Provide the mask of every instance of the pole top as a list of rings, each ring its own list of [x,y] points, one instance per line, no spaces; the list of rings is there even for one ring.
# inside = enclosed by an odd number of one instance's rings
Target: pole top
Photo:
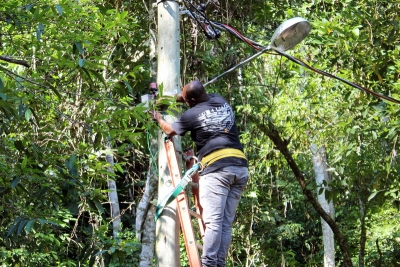
[[[180,3],[183,1],[181,0],[157,0],[156,5],[157,5],[162,2],[175,2]]]

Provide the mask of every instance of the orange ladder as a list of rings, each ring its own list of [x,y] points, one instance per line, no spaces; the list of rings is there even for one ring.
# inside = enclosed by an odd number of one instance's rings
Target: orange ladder
[[[201,238],[204,236],[205,226],[201,218],[201,207],[199,201],[199,190],[198,186],[199,178],[196,172],[192,177],[192,183],[197,184],[197,187],[192,185],[192,191],[194,198],[194,203],[196,206],[196,212],[192,211],[189,206],[189,199],[184,189],[175,199],[177,204],[177,211],[179,215],[180,223],[184,239],[190,267],[201,267],[201,261],[198,249],[202,248],[196,241],[196,237],[194,233],[192,222],[192,216],[197,218],[198,220],[200,230]],[[173,140],[167,139],[164,144],[165,146],[170,174],[172,178],[172,183],[174,187],[180,183],[182,177],[177,158]],[[193,150],[189,150],[184,153],[189,160],[185,162],[188,169],[194,164]]]

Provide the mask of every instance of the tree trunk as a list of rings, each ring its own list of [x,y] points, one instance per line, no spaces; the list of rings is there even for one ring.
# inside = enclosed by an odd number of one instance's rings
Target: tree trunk
[[[155,231],[156,225],[154,220],[155,214],[155,207],[152,203],[153,199],[157,199],[157,182],[158,180],[156,167],[157,161],[153,158],[151,158],[150,163],[149,170],[147,174],[147,177],[144,194],[139,204],[138,204],[136,220],[136,236],[142,244],[142,249],[140,259],[140,267],[149,267],[153,266],[154,251],[155,243]],[[157,140],[152,140],[151,147],[151,155],[155,155],[158,149],[158,144]]]
[[[151,267],[153,260],[154,256],[155,234],[155,223],[154,219],[155,215],[155,206],[151,202],[156,196],[157,177],[153,174],[153,170],[150,170],[147,175],[147,178],[144,196],[138,206],[137,216],[136,221],[136,232],[137,238],[141,241],[142,245],[142,249],[140,259],[140,267]]]
[[[342,235],[338,225],[336,223],[325,211],[321,206],[310,189],[307,188],[307,184],[303,173],[297,165],[287,147],[287,141],[282,139],[278,131],[272,121],[264,121],[260,124],[260,119],[252,116],[248,117],[254,122],[258,122],[257,124],[260,128],[270,139],[274,144],[278,150],[282,153],[299,183],[303,191],[303,193],[319,215],[326,221],[331,228],[334,234],[335,239],[338,243],[342,253],[343,257],[343,262],[344,266],[348,267],[353,266],[352,263],[348,247],[346,238]]]
[[[149,267],[153,266],[154,253],[155,249],[155,233],[156,225],[154,220],[155,214],[155,207],[152,203],[153,199],[157,199],[157,183],[158,179],[157,172],[157,161],[153,156],[158,152],[158,144],[157,140],[151,140],[150,151],[151,156],[144,192],[141,200],[137,207],[136,226],[136,237],[142,244],[139,267]],[[154,29],[156,27],[156,23],[154,23],[154,16],[153,1],[148,1],[148,7],[149,19],[150,23],[149,28],[150,35],[149,42],[149,55],[150,63],[149,61],[151,77],[156,76],[157,72],[156,37]]]
[[[360,218],[360,225],[361,231],[360,236],[360,240],[359,261],[359,267],[364,267],[365,265],[365,247],[367,239],[366,235],[367,233],[365,220],[366,218],[366,192],[363,191],[360,186],[359,191],[359,198]]]
[[[323,146],[319,150],[316,145],[312,143],[311,147],[312,157],[316,182],[317,183],[318,201],[321,205],[324,210],[334,219],[334,210],[333,201],[327,201],[325,194],[325,190],[329,189],[328,184],[329,186],[330,178],[327,169],[325,149]],[[327,223],[323,218],[321,218],[322,230],[323,234],[324,250],[324,267],[334,267],[335,265],[334,236],[332,230]]]
[[[120,210],[116,184],[115,180],[109,179],[108,180],[108,187],[109,191],[108,193],[110,205],[110,210],[112,218],[113,228],[113,234],[114,238],[118,238],[118,235],[121,229],[121,223]],[[114,168],[113,170],[114,162],[112,152],[108,152],[106,156],[106,160],[109,164],[108,168],[108,172],[114,174]],[[111,150],[111,149],[110,145],[106,145],[107,150]]]

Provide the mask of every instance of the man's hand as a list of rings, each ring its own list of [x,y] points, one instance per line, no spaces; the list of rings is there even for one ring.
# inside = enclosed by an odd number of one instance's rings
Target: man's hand
[[[151,113],[153,119],[159,123],[160,121],[161,118],[162,120],[162,115],[161,113],[157,111],[153,111],[152,114]]]
[[[153,119],[157,121],[157,122],[160,126],[161,130],[168,135],[172,136],[176,135],[176,133],[173,128],[171,124],[167,122],[162,118],[162,114],[161,113],[157,111],[153,111],[151,115],[152,115]]]

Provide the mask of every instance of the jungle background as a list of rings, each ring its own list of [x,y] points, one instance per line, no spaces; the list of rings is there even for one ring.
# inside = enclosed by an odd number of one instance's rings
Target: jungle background
[[[156,78],[151,69],[155,59],[150,56],[150,30],[157,31],[157,23],[151,13],[154,1],[90,0],[75,1],[65,0],[1,0],[0,8],[0,266],[139,266],[141,243],[135,232],[136,209],[144,192],[149,168],[156,163],[150,140],[156,138],[158,129],[141,102],[141,95],[149,93],[148,84]],[[380,99],[336,80],[322,76],[278,55],[265,54],[208,87],[208,91],[222,94],[233,107],[249,164],[250,180],[237,212],[227,266],[322,266],[323,258],[322,232],[320,217],[305,196],[296,176],[281,152],[270,139],[270,121],[282,138],[306,182],[306,187],[317,196],[310,146],[325,147],[330,181],[327,196],[335,205],[335,222],[346,239],[353,266],[400,266],[400,215],[398,136],[400,128],[400,106]],[[207,2],[207,18],[230,25],[252,40],[267,46],[275,29],[285,20],[299,16],[307,19],[312,25],[311,33],[305,40],[287,53],[314,67],[354,82],[379,93],[400,99],[400,5],[399,1],[353,0],[283,0],[267,1],[211,0]],[[252,47],[225,32],[216,40],[209,40],[193,19],[181,16],[181,85],[195,79],[207,81],[255,53]],[[121,227],[118,239],[114,238],[109,203],[109,180],[115,180],[119,199]],[[336,266],[343,266],[342,252],[336,243]],[[105,156],[111,154],[114,162],[112,170]],[[187,266],[182,246],[182,266]],[[190,145],[189,136],[182,141]]]

